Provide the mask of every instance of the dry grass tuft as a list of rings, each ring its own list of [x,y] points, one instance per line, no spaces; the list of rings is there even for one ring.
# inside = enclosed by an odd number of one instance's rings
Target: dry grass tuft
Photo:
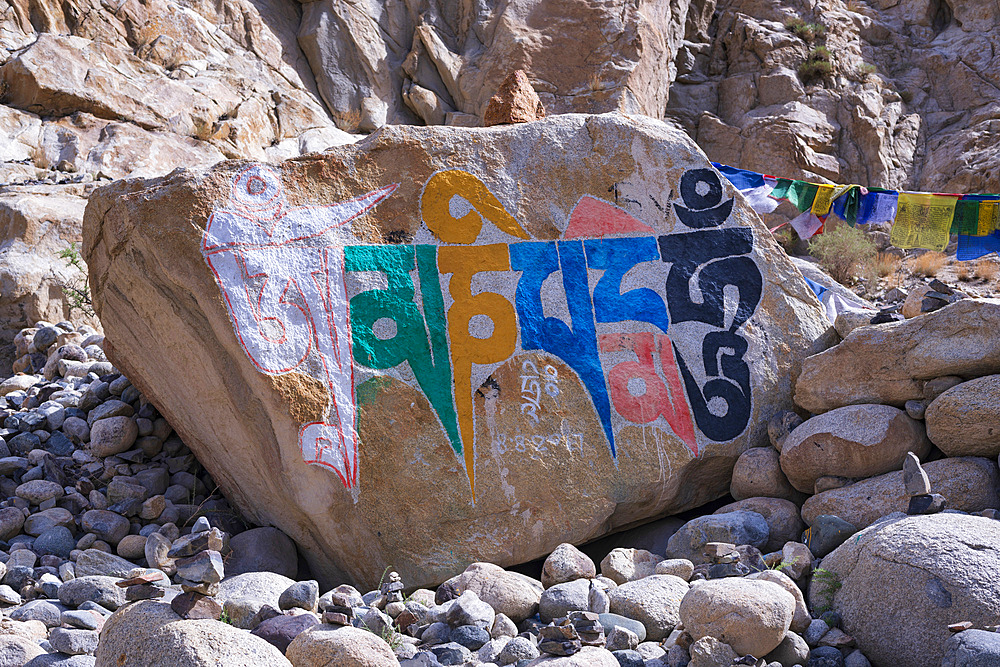
[[[362,115],[360,109],[351,109],[345,112],[341,112],[335,116],[336,123],[341,130],[351,133],[358,133],[362,119]]]
[[[935,277],[940,270],[944,267],[948,260],[947,256],[944,253],[931,251],[923,254],[910,260],[909,267],[912,275],[922,277]]]
[[[970,282],[973,278],[973,272],[967,263],[961,262],[957,264],[956,273],[956,277],[963,282]]]
[[[902,263],[902,259],[899,257],[890,253],[880,252],[875,257],[873,263],[873,270],[876,275],[881,278],[887,277],[898,271]]]
[[[990,282],[994,280],[1000,272],[1000,265],[994,262],[987,260],[979,260],[976,264],[974,272],[975,277],[980,279],[986,282]]]

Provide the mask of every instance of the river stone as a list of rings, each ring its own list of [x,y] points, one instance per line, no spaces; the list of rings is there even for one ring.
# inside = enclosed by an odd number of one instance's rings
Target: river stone
[[[767,543],[761,549],[764,553],[781,550],[786,542],[798,540],[805,528],[797,505],[792,501],[779,498],[760,497],[750,498],[725,505],[714,512],[714,514],[722,514],[737,511],[749,511],[759,513],[765,520],[769,529],[769,537]]]
[[[548,588],[554,585],[582,578],[590,579],[596,576],[596,567],[592,559],[571,544],[562,543],[544,560],[541,577],[541,581],[544,587]]]
[[[97,457],[105,457],[115,455],[127,451],[133,444],[137,436],[137,427],[135,422],[131,417],[123,416],[112,416],[95,422],[91,427],[90,442],[89,446],[91,454]]]
[[[621,667],[620,663],[613,653],[603,648],[591,646],[585,646],[573,655],[560,657],[548,655],[544,655],[529,662],[525,663],[526,667]]]
[[[634,619],[642,623],[646,631],[645,639],[649,641],[659,641],[666,638],[674,629],[678,622],[678,608],[689,587],[687,581],[672,575],[652,575],[643,579],[625,583],[608,592],[610,600],[610,609],[612,613]]]
[[[517,624],[533,615],[537,611],[542,591],[542,583],[515,572],[509,572],[498,566],[490,563],[473,563],[467,567],[463,573],[453,581],[457,595],[471,590],[483,601],[490,605],[498,614],[502,613]]]
[[[181,171],[163,179],[118,181],[92,193],[85,216],[83,246],[94,302],[106,332],[105,354],[163,414],[241,513],[285,531],[299,546],[318,580],[375,585],[390,564],[411,587],[440,583],[476,560],[511,565],[546,556],[561,542],[581,543],[646,520],[699,506],[727,492],[736,457],[749,446],[765,444],[767,419],[790,407],[791,380],[803,359],[827,346],[832,330],[814,294],[753,211],[683,132],[651,118],[611,115],[560,115],[537,122],[489,128],[385,126],[374,139],[272,167],[224,162],[200,176]],[[241,266],[270,277],[259,299],[244,287]],[[280,296],[293,277],[304,302],[292,306]],[[423,272],[410,288],[417,254]],[[245,241],[259,246],[242,260]],[[204,405],[214,406],[211,424],[204,419]]]
[[[214,620],[184,620],[172,611],[169,604],[144,599],[116,611],[105,623],[95,655],[96,659],[95,667],[116,667],[120,665],[143,665],[151,667],[214,667],[219,664],[228,667],[290,667],[290,663],[279,650],[266,641],[237,628]]]
[[[971,622],[975,628],[994,624],[1000,613],[1000,522],[982,517],[947,513],[925,516],[892,516],[865,529],[823,559],[822,568],[832,573],[840,584],[833,597],[833,608],[841,617],[844,631],[856,639],[858,648],[876,665],[915,667],[941,664],[950,633],[946,627],[958,619]],[[809,591],[810,607],[814,609],[828,598],[814,581]]]
[[[6,541],[19,534],[26,520],[23,512],[15,507],[0,508],[0,539]]]
[[[797,633],[805,632],[812,620],[803,592],[793,580],[783,571],[770,569],[750,574],[746,578],[750,580],[760,580],[770,582],[780,586],[793,596],[795,603],[795,608],[790,626],[790,630]]]
[[[124,536],[129,535],[130,525],[129,520],[114,512],[107,510],[89,510],[82,515],[81,524],[84,531],[96,534],[98,538],[116,546]]]
[[[572,611],[589,611],[590,580],[581,578],[551,586],[542,593],[539,604],[539,614],[543,622],[548,623],[558,618],[565,617]]]
[[[374,633],[349,626],[333,626],[324,624],[313,626],[298,634],[286,650],[287,659],[296,667],[306,667],[312,665],[336,665],[344,667],[396,667],[399,663],[388,644]]]
[[[906,510],[910,499],[903,481],[903,474],[901,470],[857,482],[848,486],[823,492],[808,499],[802,506],[802,519],[811,526],[818,515],[835,515],[860,529],[893,512]],[[932,489],[946,498],[948,508],[971,512],[1000,507],[1000,479],[995,461],[977,457],[942,458],[922,465]]]
[[[888,405],[853,405],[833,410],[807,420],[792,432],[785,440],[780,456],[781,467],[794,488],[807,493],[813,493],[816,480],[824,476],[837,476],[849,478],[865,478],[900,469],[907,453],[912,452],[922,459],[928,454],[931,446],[925,434],[923,425],[902,411]]]
[[[748,544],[762,550],[767,546],[771,531],[764,517],[756,512],[741,510],[718,514],[701,516],[687,522],[669,539],[666,553],[669,558],[685,558],[696,564],[707,563],[711,561],[704,553],[704,545],[710,542],[720,542],[738,545]]]
[[[631,548],[616,548],[609,552],[601,562],[601,575],[619,584],[643,578],[655,573],[656,565],[664,558],[647,550]]]
[[[0,667],[21,667],[34,658],[45,654],[44,650],[40,648],[37,642],[21,637],[8,634],[0,635]]]
[[[795,598],[780,585],[764,580],[752,580],[738,577],[696,582],[680,603],[680,619],[686,631],[696,640],[710,636],[728,644],[740,655],[764,656],[779,645],[789,630],[795,611]]]
[[[223,603],[230,598],[248,598],[271,606],[278,610],[280,595],[294,584],[293,580],[278,574],[270,572],[255,572],[226,577],[220,584],[216,598],[218,602]]]
[[[932,401],[925,412],[925,420],[928,438],[947,456],[981,456],[996,458],[1000,453],[1000,375],[990,375],[961,383],[945,391]]]
[[[795,402],[809,412],[820,413],[845,405],[879,403],[902,408],[906,401],[923,398],[924,381],[947,375],[974,377],[1000,373],[1000,338],[996,334],[1000,326],[1000,299],[961,299],[955,303],[915,319],[856,329],[838,345],[805,360],[795,386]]]
[[[768,497],[779,498],[797,502],[804,500],[804,495],[792,487],[781,467],[779,452],[771,447],[754,447],[743,453],[736,462],[730,487],[730,495],[737,500],[755,497]]]
[[[1000,633],[975,629],[971,629],[956,634],[949,638],[946,645],[941,667],[990,667],[994,665],[1000,665]]]

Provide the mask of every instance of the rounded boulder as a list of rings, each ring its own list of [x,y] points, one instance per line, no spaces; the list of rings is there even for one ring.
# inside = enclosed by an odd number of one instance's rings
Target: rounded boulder
[[[232,553],[226,564],[226,572],[230,575],[264,571],[273,572],[293,579],[297,577],[298,557],[294,542],[280,530],[266,526],[245,531],[234,536],[229,540]]]
[[[472,563],[457,579],[456,588],[457,592],[472,591],[483,601],[490,605],[497,613],[502,613],[517,624],[536,613],[543,588],[541,583],[514,572],[510,572],[496,565],[489,563]]]
[[[902,472],[898,470],[812,496],[802,506],[801,514],[804,521],[812,526],[820,515],[835,515],[860,529],[893,512],[906,510],[909,500],[904,484]],[[1000,508],[998,493],[1000,486],[997,465],[993,460],[976,457],[959,457],[942,459],[924,464],[933,492],[942,494],[947,502],[947,508],[970,512],[991,508]]]
[[[286,657],[293,667],[311,667],[323,665],[335,665],[339,667],[397,667],[399,663],[389,645],[374,633],[348,626],[315,625],[297,635],[286,651]]]
[[[762,551],[767,552],[780,550],[786,542],[799,540],[806,526],[801,517],[799,507],[792,501],[780,498],[764,497],[753,497],[728,504],[716,510],[715,514],[722,514],[738,511],[748,511],[758,513],[763,517],[769,528],[769,538]]]
[[[738,578],[726,578],[699,582],[693,586],[680,603],[680,621],[695,640],[705,637],[713,637],[729,645],[740,655],[764,656],[779,646],[789,630],[795,611],[795,598],[780,585],[767,581]]]
[[[596,567],[593,560],[573,545],[568,543],[562,543],[544,561],[541,577],[542,584],[546,589],[552,586],[582,578],[590,579],[596,576]]]
[[[620,663],[613,653],[603,648],[590,646],[584,646],[580,651],[570,656],[561,657],[546,655],[533,660],[527,663],[527,667],[620,667]]]
[[[771,447],[753,447],[739,456],[733,470],[730,493],[737,501],[753,497],[765,497],[780,498],[800,503],[804,495],[792,487],[781,467],[779,452]]]
[[[989,375],[958,384],[941,394],[931,402],[924,414],[928,438],[947,456],[981,456],[994,458],[1000,455],[1000,375]]]
[[[705,544],[712,542],[723,542],[738,545],[748,544],[760,549],[765,548],[770,538],[770,529],[764,517],[757,512],[741,510],[731,512],[702,516],[687,522],[671,536],[668,541],[666,554],[668,558],[685,558],[696,564],[709,563],[709,558],[703,553]]]
[[[105,623],[97,649],[95,667],[118,667],[122,665],[142,665],[146,667],[216,667],[221,664],[230,667],[287,667],[291,664],[279,650],[266,641],[237,628],[215,620],[185,620],[172,611],[169,604],[145,600],[124,607],[111,616]]]
[[[689,588],[688,583],[681,578],[671,575],[652,575],[643,579],[625,583],[608,592],[611,612],[641,622],[646,629],[646,641],[659,641],[669,636],[679,621],[679,607]]]
[[[972,622],[974,627],[993,626],[1000,615],[1000,522],[982,517],[949,513],[924,516],[892,515],[858,533],[823,559],[822,568],[831,574],[825,577],[828,583],[813,581],[808,595],[811,609],[829,603],[841,617],[844,631],[856,639],[858,648],[876,665],[892,665],[896,667],[918,667],[941,664],[950,634],[947,626],[959,619]]]
[[[907,453],[912,452],[922,459],[929,453],[931,445],[921,423],[911,418],[903,411],[888,405],[865,404],[842,407],[808,419],[791,433],[784,442],[780,456],[780,465],[792,486],[805,493],[813,493],[816,480],[825,476],[836,476],[854,479],[866,478],[900,469]]]
[[[91,426],[90,441],[90,454],[101,458],[119,454],[128,450],[135,441],[138,434],[138,429],[136,423],[131,417],[123,416],[111,416],[97,421]]]
[[[34,658],[45,654],[44,650],[40,648],[37,642],[19,636],[9,635],[2,635],[0,639],[0,667],[21,667]]]

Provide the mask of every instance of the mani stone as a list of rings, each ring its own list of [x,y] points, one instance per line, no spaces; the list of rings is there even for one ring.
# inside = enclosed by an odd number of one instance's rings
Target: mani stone
[[[742,451],[767,441],[767,420],[792,407],[791,382],[804,360],[831,345],[833,332],[820,303],[754,211],[684,132],[651,118],[611,114],[561,114],[533,122],[484,128],[386,125],[375,138],[279,165],[221,163],[201,175],[179,172],[159,180],[118,180],[91,193],[83,227],[83,248],[108,342],[107,358],[167,414],[215,481],[243,514],[267,520],[295,541],[316,580],[378,582],[389,564],[410,587],[425,587],[447,580],[473,562],[489,561],[504,567],[548,556],[560,543],[581,544],[646,520],[698,507],[727,493],[732,466]],[[532,507],[530,520],[509,507]],[[199,411],[213,404],[211,424]],[[247,404],[260,408],[246,420]],[[286,284],[299,292],[281,297]]]
[[[930,480],[920,464],[919,458],[910,451],[903,463],[903,481],[907,494],[912,497],[931,493]]]

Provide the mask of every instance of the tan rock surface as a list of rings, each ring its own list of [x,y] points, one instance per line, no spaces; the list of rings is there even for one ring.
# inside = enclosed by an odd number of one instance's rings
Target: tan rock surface
[[[881,403],[902,407],[906,400],[922,399],[924,381],[946,375],[971,377],[1000,373],[1000,339],[995,335],[1000,326],[1000,299],[963,299],[942,309],[908,321],[858,328],[840,344],[805,361],[795,387],[795,401],[801,408],[817,413],[852,404]]]
[[[931,402],[925,413],[925,422],[928,436],[935,445],[948,456],[981,456],[994,458],[1000,455],[1000,375],[990,375],[959,384],[941,394]]]
[[[696,582],[684,596],[679,609],[681,623],[695,641],[709,635],[729,645],[740,655],[765,655],[778,646],[791,625],[796,608],[795,598],[780,585],[769,581],[740,578],[726,578]]]
[[[670,6],[647,2],[622,7],[580,2],[517,0],[507,3],[489,2],[473,15],[466,14],[450,3],[418,16],[401,8],[387,11],[375,0],[349,6],[332,0],[305,3],[298,39],[315,73],[320,93],[342,129],[367,131],[387,123],[438,122],[461,114],[481,119],[494,92],[512,69],[524,69],[549,114],[570,112],[599,113],[620,109],[661,117],[667,101],[671,76],[670,65],[683,37],[689,2],[685,0]]]
[[[859,528],[870,525],[881,517],[897,511],[906,511],[909,499],[905,491],[901,470],[860,481],[845,487],[831,490],[812,496],[802,505],[802,518],[810,526],[818,515],[835,515]],[[974,457],[942,459],[923,464],[931,484],[932,492],[941,494],[946,498],[947,508],[971,512],[992,508],[1000,508],[999,483],[996,461]]]
[[[905,412],[887,405],[855,405],[839,408],[807,420],[797,428],[785,439],[780,456],[781,468],[794,488],[807,493],[812,492],[817,479],[826,476],[837,476],[855,479],[870,477],[901,468],[908,452],[912,452],[922,459],[930,452],[930,446],[923,424],[909,417]]]
[[[348,626],[315,625],[296,636],[286,651],[286,657],[293,667],[310,667],[322,665],[335,665],[345,667],[391,667],[398,662],[389,645],[376,634],[361,629]]]
[[[565,349],[546,343],[556,354],[528,351],[476,368],[469,399],[461,392],[459,406],[475,415],[474,432],[459,449],[411,375],[358,368],[358,440],[356,484],[347,488],[332,470],[306,464],[297,441],[301,425],[322,418],[330,396],[324,384],[303,375],[265,375],[256,369],[237,339],[219,287],[201,252],[203,229],[213,211],[225,211],[235,176],[248,167],[233,163],[196,178],[180,174],[159,181],[121,183],[93,194],[85,223],[85,255],[91,262],[92,290],[107,333],[107,356],[157,405],[235,504],[257,521],[279,527],[299,543],[318,576],[331,581],[342,577],[373,585],[390,562],[410,586],[437,583],[477,560],[508,565],[546,555],[562,541],[580,543],[653,516],[697,506],[725,492],[736,455],[750,443],[766,443],[766,416],[786,407],[798,359],[823,347],[828,326],[816,299],[755,217],[737,198],[727,228],[752,230],[753,252],[731,266],[730,278],[759,271],[763,287],[760,304],[745,327],[751,402],[745,403],[737,379],[716,378],[710,388],[732,399],[733,416],[722,418],[707,409],[727,409],[716,399],[695,395],[699,427],[683,439],[670,426],[602,420],[575,370],[556,353],[583,369]],[[461,165],[492,190],[528,236],[551,238],[561,235],[582,195],[587,206],[604,207],[609,165],[621,165],[618,222],[646,234],[667,234],[663,243],[692,242],[699,236],[668,234],[685,226],[671,214],[665,222],[652,200],[676,190],[682,175],[707,164],[683,135],[653,121],[612,115],[589,117],[567,115],[528,124],[483,130],[386,128],[370,141],[281,166],[282,180],[290,203],[331,205],[398,182],[400,188],[354,227],[359,239],[433,242],[434,236],[420,222],[420,191],[434,172]],[[738,356],[707,370],[701,358],[704,324],[684,320],[716,316],[692,313],[682,297],[671,308],[671,342],[682,359],[691,358],[692,381],[740,363]],[[537,426],[521,398],[522,377],[535,368],[560,382],[546,394],[541,379]],[[607,339],[617,363],[630,359],[624,348],[645,343],[651,324],[635,323],[628,338]],[[615,403],[635,419],[648,420],[626,377],[618,376]],[[699,216],[693,185],[694,171],[672,209]],[[491,221],[483,221],[484,236],[510,242]],[[617,464],[611,455],[607,428],[617,429]],[[717,206],[728,206],[729,186],[722,183]],[[574,230],[598,220],[579,213]],[[212,428],[204,421],[203,405],[213,405]],[[686,429],[682,411],[671,413],[677,429]],[[485,193],[463,191],[483,208]],[[649,279],[652,289],[663,289],[663,273]],[[510,159],[529,153],[532,159],[521,168]],[[513,284],[490,286],[513,297]],[[498,209],[480,208],[507,226]],[[463,206],[446,198],[448,216]],[[363,319],[352,315],[352,328],[364,330]],[[452,347],[464,338],[452,327]]]
[[[811,616],[802,591],[794,581],[783,571],[769,569],[764,571],[750,574],[746,578],[752,580],[758,580],[770,582],[780,586],[790,594],[795,599],[795,607],[790,627],[790,631],[801,634],[805,632],[812,620]]]
[[[16,354],[11,344],[19,330],[41,320],[57,322],[70,316],[70,303],[59,284],[82,284],[85,276],[58,257],[58,253],[74,243],[79,248],[81,239],[80,228],[86,201],[82,186],[38,186],[12,188],[0,193],[0,369],[9,369]]]
[[[842,617],[844,630],[857,641],[858,646],[875,665],[919,667],[940,662],[949,634],[947,627],[956,617],[972,622],[974,627],[988,625],[1000,612],[1000,569],[997,562],[1000,549],[1000,525],[993,519],[944,513],[928,516],[894,517],[863,530],[823,559],[822,567],[836,575],[841,584],[832,599],[833,607]],[[826,603],[831,598],[814,580],[809,592],[810,606]]]
[[[487,127],[500,124],[507,124],[523,122],[531,122],[545,117],[545,110],[535,91],[528,80],[527,74],[522,70],[515,70],[504,79],[496,94],[490,98],[488,105],[484,113],[483,125]]]
[[[781,498],[801,502],[805,497],[791,486],[780,464],[779,452],[771,447],[759,447],[749,449],[740,456],[734,468],[732,482],[730,486],[730,494],[737,500],[755,497],[766,497]]]
[[[114,667],[133,664],[154,667],[213,667],[223,665],[235,667],[286,666],[291,665],[278,649],[262,639],[227,624],[212,620],[185,620],[172,611],[169,604],[147,600],[125,606],[108,618],[103,627],[95,657],[97,667]]]

